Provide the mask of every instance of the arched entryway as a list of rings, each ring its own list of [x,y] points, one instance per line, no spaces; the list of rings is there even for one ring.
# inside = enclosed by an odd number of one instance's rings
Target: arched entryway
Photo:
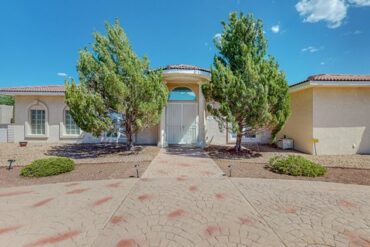
[[[186,87],[177,87],[170,91],[169,100],[166,109],[166,124],[167,142],[169,145],[178,144],[184,145],[197,144],[198,138],[198,109],[197,96],[190,88]]]

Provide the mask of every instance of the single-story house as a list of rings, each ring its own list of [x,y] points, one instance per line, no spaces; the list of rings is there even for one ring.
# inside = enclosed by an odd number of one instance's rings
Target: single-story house
[[[292,113],[285,126],[279,134],[280,138],[284,136],[294,139],[294,149],[311,154],[358,154],[370,154],[370,75],[321,74],[308,77],[305,81],[290,86],[289,92],[291,97],[291,107]]]
[[[201,90],[201,85],[210,81],[210,71],[205,69],[190,65],[170,65],[163,68],[163,83],[167,85],[170,92],[169,101],[164,110],[159,124],[148,129],[143,130],[135,136],[135,143],[157,145],[162,147],[173,144],[187,144],[202,147],[209,143],[216,144],[232,143],[235,139],[234,135],[225,131],[220,131],[216,122],[206,111],[206,102]],[[69,109],[65,102],[65,90],[63,85],[43,86],[0,88],[0,94],[15,96],[14,123],[5,126],[7,134],[5,138],[0,138],[0,142],[18,142],[22,141],[58,143],[64,142],[75,143],[120,142],[125,142],[125,136],[118,133],[104,133],[97,138],[80,130],[69,113]],[[243,138],[243,142],[262,143],[268,143],[271,137],[267,132]]]

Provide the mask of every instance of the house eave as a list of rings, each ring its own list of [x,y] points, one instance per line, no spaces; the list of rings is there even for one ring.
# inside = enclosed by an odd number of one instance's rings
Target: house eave
[[[336,87],[340,88],[353,87],[370,87],[370,81],[307,81],[305,82],[290,86],[289,91],[289,93],[292,93],[304,90],[309,88],[316,87]]]
[[[210,81],[211,75],[209,72],[207,72],[199,70],[194,70],[176,69],[168,69],[164,71],[163,72],[164,81],[168,80],[172,80],[180,78],[193,78],[197,80],[202,79],[200,80]]]
[[[66,94],[63,92],[23,92],[5,91],[0,91],[0,95],[17,96],[21,96],[19,95],[26,96],[63,96]]]

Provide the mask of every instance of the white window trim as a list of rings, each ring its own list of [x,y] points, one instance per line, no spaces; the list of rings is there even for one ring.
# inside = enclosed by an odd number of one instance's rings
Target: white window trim
[[[68,106],[65,106],[62,113],[63,115],[63,120],[64,121],[60,122],[60,139],[79,139],[83,138],[82,133],[83,135],[83,131],[80,128],[80,133],[78,134],[67,134],[66,131],[65,120],[66,122],[66,111],[70,110]]]
[[[37,100],[34,101],[28,105],[27,110],[28,117],[26,122],[25,123],[25,138],[32,139],[47,139],[49,136],[49,122],[48,120],[49,116],[48,112],[49,112],[47,107],[46,104],[41,101]],[[31,110],[44,110],[45,112],[45,134],[32,134],[31,125]]]

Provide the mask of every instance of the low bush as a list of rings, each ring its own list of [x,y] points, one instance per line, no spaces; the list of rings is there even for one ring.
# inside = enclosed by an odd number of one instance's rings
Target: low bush
[[[30,164],[21,169],[20,174],[21,176],[30,177],[40,177],[51,176],[72,171],[75,167],[75,165],[74,161],[68,158],[62,157],[53,157],[49,158],[41,159],[34,161]]]
[[[325,167],[319,164],[313,162],[301,156],[295,155],[290,155],[285,157],[283,156],[276,156],[270,159],[269,162],[271,170],[277,173],[290,175],[295,176],[301,176],[314,177],[321,176],[325,175],[326,171]]]

